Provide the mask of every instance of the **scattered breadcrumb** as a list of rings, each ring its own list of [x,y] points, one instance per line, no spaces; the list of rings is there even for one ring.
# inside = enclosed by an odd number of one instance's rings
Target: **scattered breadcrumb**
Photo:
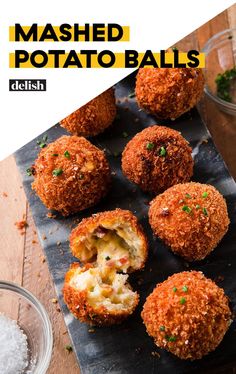
[[[4,197],[8,197],[8,194],[5,192],[3,192],[2,195]]]
[[[51,301],[53,304],[57,304],[58,302],[59,301],[55,298],[52,298]]]
[[[15,225],[16,227],[19,231],[21,235],[24,235],[25,234],[25,230],[27,226],[28,228],[28,224],[25,218],[25,215],[23,215],[23,219],[20,221],[15,222]]]

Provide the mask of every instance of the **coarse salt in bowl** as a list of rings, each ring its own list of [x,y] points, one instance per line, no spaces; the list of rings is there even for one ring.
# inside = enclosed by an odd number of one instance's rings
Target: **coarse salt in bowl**
[[[25,289],[11,282],[0,281],[0,327],[1,331],[0,344],[0,370],[1,374],[43,374],[47,371],[50,361],[52,352],[53,340],[52,330],[49,318],[44,308],[38,300],[29,292]]]

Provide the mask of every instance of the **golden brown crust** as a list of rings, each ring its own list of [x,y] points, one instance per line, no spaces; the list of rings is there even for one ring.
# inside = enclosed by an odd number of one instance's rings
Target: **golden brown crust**
[[[198,68],[143,68],[138,71],[136,82],[136,87],[135,91],[138,105],[161,119],[175,119],[195,106],[200,99],[203,93],[204,83],[204,78],[202,70]]]
[[[142,313],[142,317],[148,333],[154,339],[157,346],[166,349],[180,358],[193,360],[201,358],[216,348],[223,338],[231,322],[231,312],[229,306],[228,298],[224,295],[224,290],[218,287],[214,282],[209,279],[205,278],[201,272],[193,271],[174,274],[162,283],[158,284],[154,290],[148,297],[144,305]]]
[[[173,252],[180,255],[189,261],[201,260],[207,256],[217,245],[228,230],[229,221],[226,202],[223,197],[213,186],[199,183],[190,182],[190,183],[175,185],[160,195],[153,199],[150,205],[149,216],[149,221],[154,233],[169,246],[170,246]]]
[[[116,115],[116,108],[114,90],[113,88],[110,88],[68,116],[60,122],[61,126],[68,130],[71,133],[75,135],[87,137],[94,136],[104,131],[108,127],[112,124]]]
[[[94,307],[89,304],[86,290],[81,291],[71,286],[69,283],[71,279],[75,274],[80,265],[76,263],[71,266],[71,267],[65,276],[65,281],[63,290],[63,294],[66,305],[76,318],[78,318],[81,322],[85,322],[91,325],[98,325],[107,326],[120,323],[133,313],[139,301],[139,297],[136,293],[136,299],[131,309],[127,310],[117,310],[109,311],[103,306],[98,307]],[[81,268],[81,272],[83,272],[94,266],[90,264],[86,264],[85,267]]]
[[[137,218],[128,210],[123,210],[118,208],[112,211],[106,211],[92,215],[91,217],[85,218],[79,223],[77,227],[72,230],[70,237],[70,247],[73,255],[81,260],[80,253],[82,249],[84,238],[91,234],[98,228],[101,226],[106,227],[110,227],[128,224],[133,231],[142,242],[142,261],[139,267],[134,269],[130,268],[128,269],[128,273],[129,272],[143,268],[145,264],[147,258],[148,250],[148,246],[147,239],[141,226],[138,222]]]
[[[96,204],[107,193],[110,183],[110,169],[104,153],[84,138],[75,136],[63,136],[58,139],[41,150],[35,162],[34,168],[35,172],[34,174],[35,180],[31,185],[47,208],[59,211],[65,216],[83,210]],[[62,170],[61,174],[57,176],[53,175],[54,170]]]
[[[186,141],[178,131],[162,126],[155,125],[147,128],[137,134],[129,141],[124,150],[122,156],[122,169],[127,178],[140,186],[143,190],[156,194],[163,191],[172,185],[189,181],[193,173],[193,160],[191,154],[191,149]],[[163,146],[166,153],[163,157],[160,153]]]

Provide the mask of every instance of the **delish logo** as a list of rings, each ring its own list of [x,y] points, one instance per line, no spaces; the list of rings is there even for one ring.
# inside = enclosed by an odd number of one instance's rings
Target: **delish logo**
[[[9,82],[9,91],[46,91],[46,80],[44,79],[10,79]]]

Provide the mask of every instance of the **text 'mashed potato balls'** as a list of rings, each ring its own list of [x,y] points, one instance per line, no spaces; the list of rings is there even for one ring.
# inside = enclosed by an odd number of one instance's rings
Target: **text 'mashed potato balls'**
[[[109,89],[93,99],[89,102],[68,116],[60,122],[61,126],[63,127],[71,133],[75,135],[87,137],[94,136],[102,132],[111,125],[115,118],[116,114],[116,107],[114,90],[115,89],[111,88]]]
[[[143,190],[155,194],[162,192],[169,187],[175,184],[189,181],[193,173],[193,161],[191,153],[191,149],[188,143],[178,131],[162,126],[155,125],[147,128],[134,136],[127,144],[122,154],[122,168],[123,172],[129,180],[137,184]]]
[[[215,248],[228,230],[229,220],[226,203],[223,197],[213,186],[193,182],[181,184],[173,186],[152,200],[149,211],[149,221],[152,228],[153,232],[169,246],[173,252],[183,257],[188,261],[202,260]]]
[[[135,309],[139,301],[139,296],[137,292],[132,291],[131,287],[127,281],[128,275],[126,274],[117,273],[114,268],[112,269],[108,267],[103,268],[95,267],[89,263],[82,267],[78,264],[73,264],[70,269],[66,274],[63,292],[64,299],[68,307],[75,317],[81,321],[93,325],[100,325],[105,326],[120,323],[130,315]]]
[[[180,358],[193,360],[200,359],[211,351],[215,350],[222,340],[232,321],[228,298],[224,295],[224,290],[218,287],[212,280],[208,279],[200,272],[194,271],[177,273],[171,276],[165,281],[157,285],[153,292],[149,295],[143,307],[142,316],[148,334],[153,337],[156,345],[161,348],[164,348]]]
[[[136,98],[140,107],[162,119],[175,119],[195,106],[200,99],[203,93],[204,83],[204,78],[202,70],[198,68],[140,68],[136,78],[136,89],[135,87]]]
[[[98,267],[102,267],[107,266],[123,272],[131,272],[143,268],[147,257],[147,240],[142,228],[135,216],[128,210],[117,209],[112,211],[108,211],[96,214],[88,218],[83,219],[76,228],[72,230],[70,237],[70,247],[73,255],[79,259],[83,263],[95,261]]]
[[[83,210],[92,206],[99,202],[102,197],[104,197],[108,190],[111,178],[109,165],[106,159],[104,152],[93,145],[83,137],[71,136],[62,136],[41,150],[34,164],[34,180],[32,187],[38,195],[47,208],[61,212],[64,216]]]

